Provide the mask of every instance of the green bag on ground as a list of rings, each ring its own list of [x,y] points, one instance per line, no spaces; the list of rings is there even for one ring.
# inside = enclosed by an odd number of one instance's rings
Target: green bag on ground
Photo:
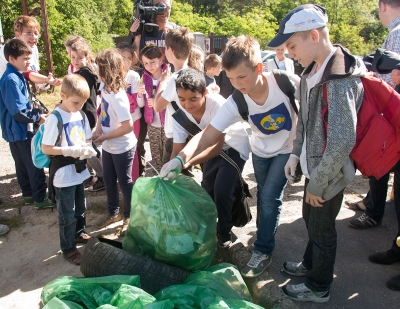
[[[176,308],[184,309],[195,308],[206,309],[211,304],[215,302],[218,297],[230,299],[245,300],[252,301],[251,296],[239,272],[235,266],[227,263],[223,263],[211,267],[204,271],[200,271],[192,274],[188,277],[182,285],[172,285],[158,292],[155,296],[158,300],[164,300],[168,299],[172,301]]]
[[[83,307],[76,303],[66,300],[60,300],[59,298],[55,297],[51,299],[42,309],[84,309]]]
[[[264,308],[253,303],[243,300],[231,299],[217,298],[216,301],[211,304],[208,308],[209,309],[262,309]]]
[[[124,284],[123,283],[116,292],[112,298],[110,304],[120,309],[144,309],[144,305],[150,304],[156,301],[156,298],[141,289],[137,287]]]
[[[140,287],[140,278],[136,275],[115,275],[113,276],[86,278],[79,278],[68,276],[59,277],[46,285],[42,290],[41,297],[42,302],[46,305],[52,298],[56,297],[64,301],[66,300],[74,302],[88,309],[95,309],[104,304],[111,304],[111,300],[119,288],[124,284]]]
[[[164,180],[159,177],[145,178],[139,178],[136,182],[132,192],[130,224],[123,242],[123,249],[134,254],[140,253],[145,254],[154,259],[182,268],[193,271],[205,269],[212,264],[216,250],[216,223],[217,213],[215,204],[207,192],[192,179],[183,175],[179,175],[173,180]]]

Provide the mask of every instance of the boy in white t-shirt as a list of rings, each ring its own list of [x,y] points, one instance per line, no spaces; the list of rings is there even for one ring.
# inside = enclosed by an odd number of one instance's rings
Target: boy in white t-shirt
[[[75,265],[79,265],[82,257],[76,246],[77,242],[86,243],[90,237],[85,231],[86,222],[85,217],[86,204],[84,190],[84,182],[90,175],[85,163],[85,159],[96,155],[96,151],[92,148],[90,140],[92,135],[88,119],[84,113],[79,112],[91,93],[85,79],[79,75],[74,74],[64,77],[61,92],[62,103],[55,109],[60,115],[62,119],[62,133],[59,137],[58,120],[57,115],[51,114],[46,120],[42,143],[42,152],[50,157],[51,162],[49,170],[49,192],[50,196],[52,192],[50,186],[53,186],[59,217],[60,245],[64,258]]]
[[[176,102],[179,108],[181,108],[176,91],[175,82],[179,72],[181,70],[188,67],[188,60],[192,46],[193,36],[186,27],[179,27],[169,31],[166,36],[165,43],[166,47],[165,54],[167,61],[173,65],[176,71],[171,75],[169,69],[162,73],[154,104],[154,109],[156,112],[160,112],[166,108],[166,113],[165,117],[164,130],[166,138],[164,144],[164,149],[163,154],[162,165],[170,160],[173,146],[173,134],[172,115],[175,111],[171,104],[172,100]]]
[[[218,215],[217,233],[218,239],[218,243],[220,247],[229,247],[231,243],[232,215],[232,208],[234,200],[234,194],[235,188],[239,180],[238,170],[220,155],[222,146],[222,150],[237,166],[241,172],[249,155],[250,149],[248,136],[242,123],[238,123],[229,127],[220,138],[218,142],[185,164],[185,168],[201,163],[203,163],[202,168],[203,173],[202,186],[209,194],[213,199],[217,207]],[[204,129],[212,120],[227,99],[218,94],[208,94],[204,74],[200,71],[190,67],[181,71],[176,81],[176,87],[178,96],[183,110],[186,111],[187,119],[193,123],[200,129]],[[173,156],[177,155],[184,147],[188,138],[191,134],[174,119],[173,122],[173,136],[174,141],[172,155]]]
[[[222,64],[233,86],[243,94],[249,110],[249,124],[252,130],[250,141],[254,169],[257,186],[257,238],[251,259],[240,273],[245,277],[257,277],[270,265],[275,244],[274,236],[279,223],[280,212],[282,205],[283,192],[287,182],[284,171],[284,167],[292,150],[297,120],[297,116],[288,98],[280,89],[271,73],[263,73],[259,43],[252,37],[241,35],[228,41],[222,59]],[[163,166],[160,176],[168,175],[169,171],[181,166],[180,159],[185,164],[193,157],[200,153],[216,140],[230,125],[243,120],[236,104],[231,95],[218,112],[214,118],[204,131],[194,137],[179,154],[179,158],[175,158]],[[299,77],[294,75],[289,77],[297,90],[299,83]],[[298,98],[298,90],[294,96]]]

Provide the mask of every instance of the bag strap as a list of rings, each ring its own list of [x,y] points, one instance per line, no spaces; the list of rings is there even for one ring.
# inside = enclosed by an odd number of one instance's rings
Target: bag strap
[[[175,101],[170,102],[175,110],[175,112],[172,116],[176,122],[177,121],[191,136],[193,136],[202,131],[201,129],[188,118],[184,111],[180,109]]]
[[[299,111],[297,106],[295,102],[295,97],[294,95],[296,90],[294,86],[291,82],[290,80],[287,72],[283,70],[280,70],[274,69],[273,72],[274,77],[280,89],[289,99],[290,103],[294,110],[297,115],[298,115]]]
[[[275,58],[273,58],[274,61],[277,69],[279,69],[279,67],[278,63],[277,63]]]
[[[243,182],[244,182],[241,172],[241,171],[238,165],[223,151],[221,151],[220,156],[233,166],[237,171],[238,173],[240,184],[242,188],[242,190],[244,190],[244,186]]]
[[[236,89],[235,89],[232,95],[232,97],[238,108],[239,113],[243,119],[243,120],[248,121],[248,117],[249,113],[248,106],[245,99],[243,94],[239,91]]]
[[[58,134],[55,145],[58,146],[60,145],[61,141],[62,132],[63,124],[62,118],[60,114],[57,110],[53,110],[51,114],[55,115],[57,117],[58,123],[57,121]]]

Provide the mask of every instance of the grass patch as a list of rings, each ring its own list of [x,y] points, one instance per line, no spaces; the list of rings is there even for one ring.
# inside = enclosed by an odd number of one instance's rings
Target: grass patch
[[[20,226],[22,222],[22,220],[21,216],[15,216],[17,217],[8,218],[0,217],[0,224],[4,224],[8,226],[10,228],[16,228]]]
[[[56,86],[53,91],[50,91],[38,94],[35,96],[49,109],[50,113],[55,107],[55,105],[59,103],[61,99],[60,96],[60,94],[61,86]]]

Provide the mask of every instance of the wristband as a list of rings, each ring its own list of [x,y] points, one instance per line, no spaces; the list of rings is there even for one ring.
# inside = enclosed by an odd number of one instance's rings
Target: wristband
[[[178,159],[181,165],[182,168],[184,164],[184,163],[182,158],[179,156],[174,157],[177,159]]]

